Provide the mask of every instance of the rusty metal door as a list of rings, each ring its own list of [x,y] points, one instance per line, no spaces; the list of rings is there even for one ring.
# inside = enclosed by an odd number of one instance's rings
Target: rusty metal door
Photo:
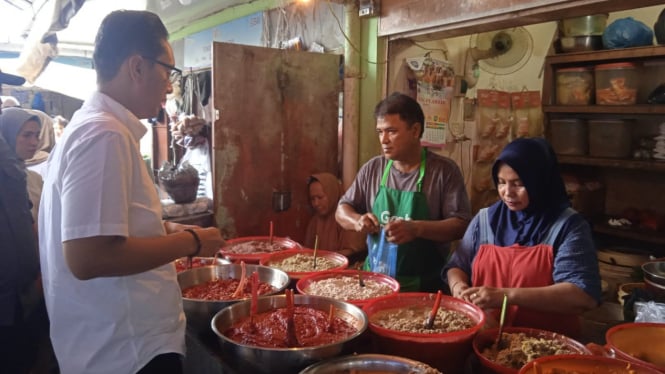
[[[340,56],[220,43],[213,43],[212,85],[214,106],[217,116],[213,126],[213,163],[215,219],[225,238],[268,235],[271,220],[274,224],[274,236],[287,236],[299,242],[303,241],[306,225],[311,215],[308,200],[307,177],[313,173],[325,171],[338,175],[337,149],[338,139],[338,100],[341,84],[339,73]]]

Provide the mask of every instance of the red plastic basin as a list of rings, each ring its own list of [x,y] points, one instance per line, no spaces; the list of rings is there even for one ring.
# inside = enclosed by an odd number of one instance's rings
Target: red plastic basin
[[[625,323],[610,328],[606,333],[606,347],[613,351],[616,357],[622,359],[665,372],[665,324],[657,323]]]
[[[589,355],[559,355],[539,358],[528,363],[519,372],[519,374],[546,374],[564,372],[597,373],[626,374],[659,374],[660,372],[644,365],[617,359],[608,357]]]
[[[244,261],[245,263],[258,264],[261,258],[267,254],[266,252],[242,253],[243,254],[230,252],[230,248],[234,245],[255,241],[262,242],[270,242],[270,236],[250,236],[248,237],[240,237],[227,240],[224,246],[220,249],[220,253],[227,259],[234,262]],[[302,246],[298,243],[289,238],[283,237],[273,237],[273,243],[279,244],[285,250],[302,248]]]
[[[490,346],[494,343],[498,333],[498,328],[490,328],[482,331],[475,336],[473,343],[473,350],[477,357],[485,372],[504,374],[517,374],[520,370],[510,367],[504,366],[490,360],[482,354],[483,350]],[[556,340],[562,342],[568,349],[577,354],[590,355],[589,349],[579,342],[566,336],[557,333],[544,330],[522,327],[504,327],[503,332],[512,334],[523,333],[528,337],[541,338],[551,340]]]
[[[292,280],[298,280],[309,275],[316,274],[326,271],[342,270],[348,268],[348,258],[340,253],[323,250],[317,250],[316,253],[317,258],[325,258],[334,262],[338,265],[329,269],[316,268],[309,271],[288,271],[281,269],[287,273]],[[259,261],[260,264],[266,266],[272,266],[276,263],[299,254],[313,257],[314,251],[313,249],[307,249],[294,249],[264,254]]]
[[[387,275],[374,272],[360,271],[360,273],[365,282],[375,282],[379,284],[386,285],[393,291],[389,294],[363,299],[346,299],[330,296],[339,300],[348,302],[360,307],[362,307],[371,301],[380,297],[390,296],[400,291],[400,286],[397,280]],[[328,271],[319,273],[311,274],[302,278],[297,282],[296,287],[299,293],[311,295],[312,293],[307,290],[312,285],[320,281],[338,278],[352,278],[357,279],[359,272],[358,270],[339,270],[337,271]]]
[[[363,308],[368,317],[370,329],[375,350],[380,353],[405,357],[426,363],[447,374],[459,373],[463,372],[466,359],[472,351],[471,344],[474,337],[485,323],[485,315],[481,309],[472,304],[450,296],[442,296],[440,308],[461,312],[473,320],[474,326],[465,330],[443,333],[413,333],[387,329],[372,322],[372,317],[376,312],[392,309],[404,308],[410,306],[420,306],[433,307],[436,296],[434,293],[399,293],[394,295],[376,299],[366,304]]]

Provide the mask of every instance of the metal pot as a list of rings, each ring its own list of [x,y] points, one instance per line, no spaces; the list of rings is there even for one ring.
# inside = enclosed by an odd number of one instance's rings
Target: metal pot
[[[314,364],[301,371],[300,374],[326,374],[333,373],[362,372],[366,371],[376,373],[380,372],[395,373],[430,374],[439,373],[439,371],[421,362],[401,357],[381,354],[360,354],[340,357]]]
[[[665,261],[652,261],[642,264],[643,278],[647,289],[652,292],[658,301],[665,300]]]
[[[217,312],[230,305],[248,299],[238,299],[214,301],[184,298],[183,296],[183,307],[187,320],[188,326],[198,331],[209,331],[212,318]],[[241,273],[241,265],[237,264],[225,264],[220,265],[201,267],[187,270],[178,274],[178,280],[181,290],[216,279],[240,279]],[[273,295],[283,291],[289,283],[289,278],[287,274],[281,270],[263,266],[246,264],[246,273],[248,277],[255,271],[258,271],[259,281],[271,284],[276,289],[269,295]],[[266,297],[266,294],[260,297]]]
[[[351,353],[352,342],[362,334],[367,328],[367,318],[361,309],[349,303],[343,302],[328,298],[304,295],[294,295],[294,305],[299,306],[305,306],[327,312],[333,306],[338,316],[342,316],[357,328],[357,333],[335,343],[311,347],[289,348],[268,348],[241,344],[228,338],[224,334],[233,324],[249,317],[251,302],[248,300],[231,305],[218,312],[212,319],[212,329],[218,337],[224,357],[237,368],[242,368],[242,372],[261,373],[295,373],[316,362],[334,357],[346,353]],[[286,298],[283,294],[260,298],[257,304],[257,313],[266,312],[286,306]]]

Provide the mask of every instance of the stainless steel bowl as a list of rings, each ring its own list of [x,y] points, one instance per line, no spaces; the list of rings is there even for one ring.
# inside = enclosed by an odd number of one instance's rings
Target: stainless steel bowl
[[[602,35],[590,35],[588,36],[580,36],[560,37],[555,44],[555,48],[560,52],[566,53],[573,52],[577,52],[599,50],[603,49],[602,39]]]
[[[209,330],[212,318],[217,312],[230,305],[248,299],[239,299],[216,301],[193,299],[183,297],[183,307],[188,323],[188,327],[195,329],[197,331]],[[208,266],[190,269],[178,274],[178,280],[181,290],[215,279],[240,279],[241,273],[241,265],[237,264],[224,264],[222,265]],[[286,273],[278,269],[257,265],[246,264],[246,273],[248,277],[255,271],[258,271],[259,281],[271,284],[276,290],[268,295],[261,295],[264,297],[282,292],[286,288],[289,283],[289,278]]]
[[[643,274],[643,278],[647,290],[651,293],[654,298],[654,301],[661,302],[665,302],[665,261],[657,260],[644,263],[642,266]]]
[[[340,357],[320,362],[312,365],[301,371],[299,374],[321,374],[340,373],[355,372],[356,370],[361,372],[366,371],[386,373],[399,373],[430,374],[439,373],[441,372],[421,362],[397,356],[378,354],[360,354]]]
[[[231,262],[230,260],[220,257],[197,257],[192,257],[192,267],[201,267],[206,266],[217,265],[230,264]],[[184,257],[178,259],[174,261],[176,267],[176,271],[180,273],[187,270],[188,262],[188,257]]]
[[[301,305],[328,312],[331,305],[335,308],[337,315],[343,318],[356,327],[358,332],[336,343],[310,347],[294,348],[266,348],[241,344],[228,338],[224,334],[233,324],[242,320],[249,316],[251,301],[245,301],[231,305],[221,310],[213,317],[211,325],[221,344],[221,349],[225,358],[237,368],[242,368],[242,372],[253,373],[273,373],[278,374],[295,373],[314,363],[346,353],[351,353],[352,342],[366,330],[368,322],[365,313],[359,308],[349,303],[323,297],[303,295],[294,295],[294,305]],[[276,295],[258,299],[257,312],[260,313],[285,307],[287,298],[283,295]]]

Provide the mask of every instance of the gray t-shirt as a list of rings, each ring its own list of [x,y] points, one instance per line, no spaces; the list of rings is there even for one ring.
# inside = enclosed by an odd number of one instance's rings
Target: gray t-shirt
[[[472,219],[471,209],[462,174],[459,168],[453,160],[427,151],[425,175],[421,191],[426,195],[431,220],[440,220],[455,217],[467,220]],[[370,212],[378,191],[383,173],[388,161],[384,156],[376,156],[363,165],[359,171],[353,183],[341,198],[339,204],[349,204],[360,214]],[[407,191],[416,191],[419,172],[419,167],[408,173],[402,173],[393,166],[390,170],[386,185],[389,188]],[[442,248],[447,248],[446,242]]]

